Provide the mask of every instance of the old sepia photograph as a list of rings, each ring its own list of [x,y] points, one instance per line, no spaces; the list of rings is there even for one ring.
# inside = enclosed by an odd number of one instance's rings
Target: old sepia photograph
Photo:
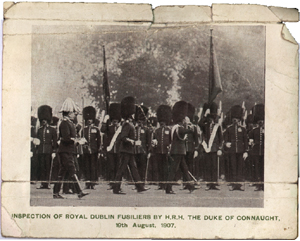
[[[213,4],[209,6],[152,6],[148,4],[104,3],[53,3],[5,2],[4,7],[3,42],[3,87],[1,225],[2,235],[6,237],[47,238],[160,239],[295,239],[298,234],[298,154],[299,46],[285,23],[299,21],[299,11],[294,8],[245,4]]]
[[[49,26],[33,26],[31,53],[31,166],[30,205],[35,206],[84,206],[159,207],[264,207],[264,137],[265,59],[266,39],[264,26],[214,25],[155,27],[147,28],[133,25],[89,26]]]

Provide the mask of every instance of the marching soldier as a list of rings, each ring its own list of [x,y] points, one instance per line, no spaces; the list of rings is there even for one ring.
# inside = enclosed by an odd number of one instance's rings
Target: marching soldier
[[[238,182],[244,182],[244,161],[248,156],[247,150],[248,146],[247,136],[246,129],[240,125],[239,121],[240,122],[243,114],[243,110],[241,106],[236,105],[231,108],[231,115],[232,125],[229,126],[224,134],[224,139],[227,150],[229,161],[229,169],[231,173],[231,184],[229,187],[229,191],[237,190],[244,191],[244,186]]]
[[[254,166],[254,181],[259,182],[256,186],[255,191],[259,191],[264,190],[264,105],[262,104],[258,104],[253,107],[253,113],[254,123],[257,123],[258,125],[256,128],[252,129],[249,133],[249,141],[250,145],[252,148],[250,152],[250,156]]]
[[[71,98],[67,98],[63,104],[60,112],[62,112],[63,118],[59,126],[59,132],[60,144],[58,149],[58,153],[60,157],[60,161],[61,163],[58,178],[58,182],[54,184],[53,193],[53,199],[61,199],[65,198],[59,194],[61,187],[63,179],[68,171],[70,177],[74,183],[75,188],[79,198],[85,197],[89,193],[83,193],[81,188],[79,182],[77,175],[76,176],[75,157],[76,153],[75,144],[80,142],[76,137],[76,131],[75,127],[74,120],[79,111],[77,107]]]
[[[147,164],[147,156],[149,145],[150,138],[148,129],[144,124],[146,121],[146,117],[148,112],[148,108],[144,106],[139,106],[139,104],[136,108],[135,121],[136,119],[135,134],[135,158],[140,177],[142,181],[145,181],[146,170]]]
[[[121,117],[125,120],[120,129],[120,133],[117,131],[113,139],[115,139],[117,132],[118,134],[118,138],[120,142],[120,163],[116,174],[115,181],[113,188],[113,194],[126,194],[121,191],[121,183],[122,177],[128,165],[137,190],[137,192],[142,192],[147,190],[141,180],[134,157],[134,149],[135,145],[139,145],[141,143],[136,143],[134,139],[135,135],[135,128],[133,124],[133,117],[136,112],[136,108],[135,101],[134,97],[129,96],[124,98],[121,102]]]
[[[187,165],[185,161],[186,149],[185,143],[187,139],[187,133],[192,132],[190,129],[186,129],[184,126],[186,123],[186,119],[188,108],[188,104],[184,101],[179,101],[174,104],[172,111],[172,115],[173,121],[175,125],[172,127],[171,134],[171,138],[172,142],[170,150],[171,160],[170,168],[168,176],[168,182],[166,188],[166,194],[176,194],[172,189],[172,185],[173,184],[169,183],[174,181],[177,170],[178,172],[179,167],[183,174],[183,176],[187,182],[186,187],[192,193],[195,189],[194,184],[191,183],[191,177],[190,177]]]
[[[83,131],[83,135],[87,142],[84,146],[83,144],[84,160],[86,173],[85,178],[86,176],[86,189],[95,189],[95,183],[96,183],[98,179],[97,170],[97,160],[98,154],[100,151],[101,140],[100,133],[99,129],[94,125],[95,122],[96,112],[95,108],[91,106],[88,106],[83,109],[83,117],[85,121],[85,126]]]
[[[108,174],[108,181],[110,181],[110,189],[112,189],[112,183],[111,183],[115,178],[119,162],[119,147],[116,141],[108,152],[107,148],[111,143],[114,135],[119,127],[119,124],[121,120],[121,107],[120,103],[111,103],[109,107],[108,115],[106,115],[102,124],[101,131],[106,136],[105,141],[104,147],[107,152],[107,157],[108,171],[107,176]]]
[[[205,173],[204,179],[207,183],[206,191],[211,190],[220,190],[217,188],[218,182],[218,156],[220,157],[222,154],[223,137],[221,127],[216,119],[218,118],[217,111],[218,106],[214,102],[209,106],[210,113],[206,115],[200,124],[202,128],[203,132],[203,140],[202,144],[204,151],[204,175]]]
[[[153,135],[152,145],[155,155],[153,161],[154,172],[158,173],[159,189],[165,189],[165,184],[167,180],[168,176],[168,157],[170,149],[171,141],[171,128],[167,125],[169,125],[171,121],[172,115],[171,107],[167,105],[160,105],[157,110],[157,117],[160,127],[156,129]]]
[[[40,141],[38,148],[38,154],[40,177],[39,179],[42,181],[40,189],[50,189],[49,184],[49,179],[50,171],[52,160],[55,156],[56,151],[57,147],[57,134],[55,129],[50,126],[52,118],[52,108],[47,105],[43,105],[38,108],[38,117],[40,122],[40,126],[37,133],[37,137]]]

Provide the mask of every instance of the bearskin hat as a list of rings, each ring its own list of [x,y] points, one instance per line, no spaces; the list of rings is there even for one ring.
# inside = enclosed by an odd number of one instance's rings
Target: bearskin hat
[[[183,120],[187,115],[188,111],[188,103],[184,101],[179,101],[175,103],[172,110],[172,118],[174,123],[176,124]]]
[[[156,127],[157,126],[158,118],[154,116],[153,116],[148,119],[149,123],[152,127]]]
[[[195,108],[192,104],[188,103],[188,111],[187,115],[189,118],[192,123],[194,118],[195,112]]]
[[[261,120],[264,120],[265,112],[264,108],[264,104],[259,104],[255,105],[252,109],[253,119],[254,123],[256,123]]]
[[[147,117],[147,114],[149,109],[146,107],[142,105],[138,105],[136,106],[136,110],[135,117],[136,121],[141,120],[141,121],[145,121]]]
[[[210,110],[210,112],[207,117],[210,118],[211,118],[215,119],[217,115],[218,107],[218,105],[214,102],[213,102],[209,105],[208,106]]]
[[[38,108],[38,118],[41,123],[43,121],[41,120],[46,120],[50,125],[52,118],[52,108],[49,106],[47,105],[43,105]]]
[[[109,107],[108,113],[111,121],[115,119],[116,120],[120,121],[121,119],[121,104],[119,103],[111,103]]]
[[[231,120],[234,118],[240,119],[241,121],[243,114],[243,109],[240,105],[236,105],[232,107],[231,110]]]
[[[96,110],[95,108],[91,106],[86,106],[88,107],[84,107],[83,110],[83,117],[85,121],[90,119],[94,121],[96,116]]]
[[[132,115],[135,114],[136,110],[135,99],[134,97],[129,96],[124,98],[123,99],[121,102],[121,117],[125,119],[126,119]]]
[[[157,109],[157,118],[158,122],[165,122],[167,125],[171,123],[170,122],[172,118],[172,111],[170,106],[166,105],[160,105]]]
[[[49,125],[53,126],[57,126],[58,122],[59,122],[59,118],[55,116],[53,116],[52,119],[51,124]]]

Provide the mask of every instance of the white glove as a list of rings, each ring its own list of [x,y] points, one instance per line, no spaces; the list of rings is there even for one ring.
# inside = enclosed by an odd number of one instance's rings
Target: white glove
[[[198,155],[198,151],[194,151],[194,157],[192,158],[196,158]]]
[[[51,155],[53,160],[54,159],[56,155],[56,153],[52,153]]]
[[[33,157],[33,152],[30,152],[30,157]]]
[[[227,148],[231,148],[231,143],[229,142],[227,142],[226,145]]]
[[[221,156],[222,154],[222,150],[218,150],[217,152],[217,156]]]
[[[33,144],[36,145],[40,145],[40,140],[38,138],[34,138],[33,140]]]
[[[151,145],[154,147],[157,146],[158,142],[156,139],[154,139],[151,141]]]
[[[107,122],[109,119],[110,118],[109,115],[105,115],[103,122],[106,123],[107,123]]]
[[[243,155],[243,159],[245,160],[248,156],[248,153],[246,151]]]

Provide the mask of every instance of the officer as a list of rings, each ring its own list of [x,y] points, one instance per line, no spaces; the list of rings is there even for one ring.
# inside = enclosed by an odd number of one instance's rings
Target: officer
[[[150,145],[149,141],[150,141],[149,129],[144,125],[146,122],[148,110],[148,108],[142,105],[137,105],[136,108],[135,118],[136,122],[135,131],[135,138],[134,136],[135,144],[135,158],[140,177],[142,181],[145,181],[147,162],[147,156]]]
[[[133,124],[134,115],[136,112],[135,98],[130,96],[124,98],[121,102],[121,117],[125,120],[121,127],[120,134],[117,130],[116,134],[118,133],[118,141],[120,141],[120,163],[116,174],[115,181],[113,188],[113,194],[126,194],[121,191],[121,185],[122,177],[128,165],[137,190],[137,192],[142,192],[148,190],[141,181],[141,180],[134,157],[134,150],[135,146],[141,143],[136,143],[134,139],[135,135],[135,128]]]
[[[95,185],[98,179],[97,170],[97,160],[98,154],[100,151],[101,141],[100,132],[98,128],[94,125],[95,122],[96,112],[95,108],[91,106],[88,106],[83,109],[83,117],[85,121],[85,126],[83,132],[83,136],[87,142],[83,145],[84,161],[85,165],[86,189],[95,189]]]
[[[37,118],[36,118],[33,116],[31,116],[31,155],[31,176],[30,181],[31,179],[31,184],[34,184],[38,179],[38,164],[37,149],[37,145],[41,144],[40,143],[40,141],[37,137],[37,133],[36,129],[37,123]]]
[[[249,143],[252,148],[251,149],[250,156],[253,163],[254,169],[254,181],[259,183],[256,184],[255,192],[256,191],[263,191],[264,189],[264,106],[263,104],[259,104],[254,106],[252,111],[253,115],[254,121],[258,126],[250,131],[248,135],[249,135]]]
[[[172,115],[173,121],[175,125],[172,127],[171,134],[171,139],[172,143],[170,148],[171,162],[168,177],[168,182],[166,186],[166,194],[174,194],[176,193],[172,190],[172,186],[171,182],[175,181],[175,175],[179,168],[182,171],[184,179],[187,181],[186,188],[192,193],[195,189],[194,184],[191,183],[191,179],[186,162],[185,163],[186,147],[187,133],[192,132],[191,130],[184,127],[187,123],[186,119],[188,110],[188,106],[187,102],[183,101],[179,101],[174,104],[172,111]]]
[[[38,117],[40,122],[40,126],[37,133],[37,137],[40,141],[38,148],[38,156],[40,180],[42,181],[40,189],[50,189],[49,184],[50,178],[49,180],[50,171],[52,160],[55,156],[56,151],[57,147],[57,134],[55,129],[50,126],[52,118],[52,108],[47,105],[43,105],[38,108]]]
[[[60,112],[62,112],[63,118],[59,126],[59,133],[60,143],[58,149],[58,153],[60,157],[61,164],[58,176],[58,182],[54,184],[53,193],[53,199],[63,199],[63,197],[59,194],[61,187],[63,179],[68,171],[70,176],[70,177],[75,184],[75,189],[77,193],[79,198],[85,197],[89,193],[83,193],[81,188],[79,182],[77,175],[76,176],[75,159],[76,152],[75,145],[76,143],[83,144],[76,137],[76,132],[75,127],[74,120],[79,111],[78,107],[71,98],[67,98],[63,104]]]
[[[205,175],[204,180],[207,182],[206,191],[211,190],[220,190],[217,188],[218,182],[218,156],[220,157],[222,155],[222,151],[223,137],[221,127],[218,122],[218,118],[217,111],[218,106],[212,101],[209,108],[209,114],[207,110],[206,117],[206,121],[201,124],[203,131],[203,140],[202,144],[204,151],[204,161]]]
[[[248,156],[247,150],[248,146],[247,136],[246,129],[239,124],[241,120],[243,115],[243,111],[242,106],[236,105],[231,108],[231,117],[232,125],[229,126],[224,134],[224,139],[227,150],[229,161],[229,169],[231,173],[231,181],[230,179],[231,184],[229,187],[229,191],[237,190],[244,191],[244,187],[240,182],[244,182],[244,161]]]
[[[199,146],[198,137],[197,127],[193,124],[195,112],[195,108],[192,104],[188,103],[188,110],[187,117],[188,115],[187,123],[184,127],[191,130],[192,131],[187,133],[186,148],[186,154],[185,159],[190,172],[194,175],[195,175],[195,164],[194,160],[198,155],[198,150]]]
[[[110,187],[109,189],[112,189],[112,182],[115,178],[119,162],[119,147],[117,142],[115,142],[110,150],[108,152],[107,148],[111,143],[114,135],[119,127],[121,118],[121,104],[119,103],[111,103],[109,107],[108,113],[105,117],[101,127],[101,132],[105,134],[106,137],[104,147],[106,152],[108,168],[107,166],[107,174]]]
[[[170,125],[171,120],[172,116],[172,111],[170,106],[166,105],[160,105],[157,110],[157,118],[160,126],[154,132],[152,143],[154,153],[155,153],[153,161],[154,172],[158,173],[159,189],[165,189],[165,184],[167,180],[168,176],[168,157],[170,149],[171,141],[171,128],[167,125]]]

